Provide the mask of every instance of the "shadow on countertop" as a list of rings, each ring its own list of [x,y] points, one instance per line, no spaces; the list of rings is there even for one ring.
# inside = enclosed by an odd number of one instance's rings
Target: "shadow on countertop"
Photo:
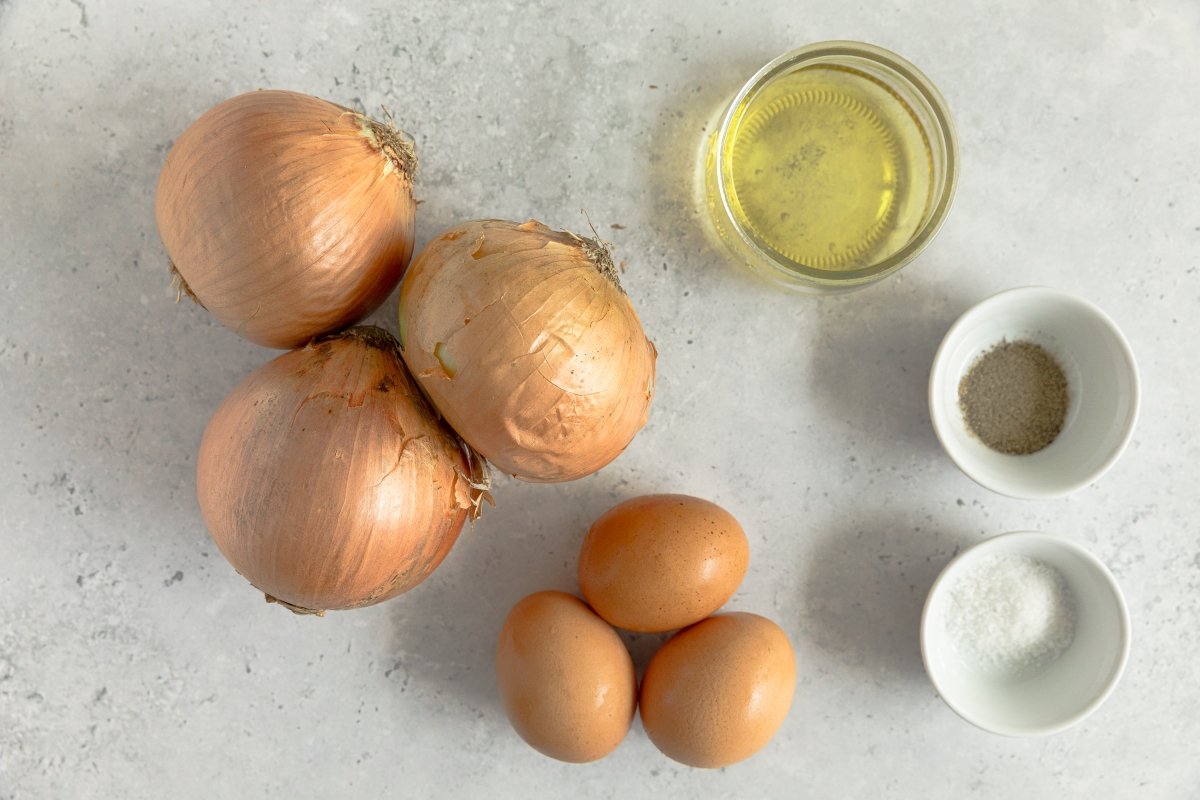
[[[495,647],[506,615],[515,602],[534,592],[553,589],[580,595],[576,574],[579,549],[590,523],[612,505],[625,498],[654,490],[631,483],[615,469],[570,483],[554,485],[529,484],[499,476],[494,480],[495,507],[486,507],[482,519],[464,529],[451,554],[427,582],[389,602],[387,619],[392,663],[383,673],[403,693],[411,690],[445,699],[445,712],[468,719],[504,715],[495,681]],[[654,643],[637,642],[630,647],[639,670],[648,659]]]
[[[937,530],[931,517],[909,509],[875,508],[847,518],[840,526],[834,526],[817,544],[802,573],[800,618],[804,636],[837,664],[875,679],[889,676],[905,683],[925,681],[919,642],[920,619],[927,592],[946,563],[972,542],[964,531]]]
[[[733,259],[705,217],[702,160],[720,116],[743,82],[759,68],[764,59],[761,54],[740,54],[735,58],[694,54],[679,80],[665,84],[654,90],[661,105],[655,125],[649,134],[649,148],[645,156],[649,207],[644,213],[644,219],[657,221],[656,241],[666,244],[669,252],[680,254],[686,263],[669,264],[669,268],[689,271],[689,284],[704,283],[766,289],[766,284]]]
[[[970,287],[935,286],[919,278],[895,275],[878,284],[850,294],[813,299],[819,319],[818,334],[811,351],[812,397],[827,419],[849,425],[862,443],[921,460],[943,456],[929,420],[927,391],[930,368],[940,342],[956,318],[973,302]],[[907,269],[920,270],[919,261]]]

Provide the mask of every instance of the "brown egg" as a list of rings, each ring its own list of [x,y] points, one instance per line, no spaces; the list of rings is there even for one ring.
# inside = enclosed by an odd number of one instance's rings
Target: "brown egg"
[[[640,707],[644,729],[656,746],[672,759],[694,767],[720,768],[746,759],[766,745],[778,730],[790,709],[796,682],[795,656],[785,633],[777,624],[761,616],[747,613],[731,613],[714,616],[675,634],[654,656],[647,667],[641,688]]]
[[[579,598],[559,591],[542,591],[522,599],[511,609],[500,634],[496,658],[497,680],[503,704],[512,726],[525,741],[547,756],[569,762],[592,762],[612,752],[625,736],[631,724],[638,696],[634,663],[618,634]]]
[[[636,632],[661,632],[682,628],[707,617],[725,604],[740,584],[748,567],[749,545],[744,532],[733,516],[712,502],[684,495],[662,494],[636,497],[610,509],[593,523],[582,544],[578,566],[578,576],[582,593],[597,613],[613,625]]]

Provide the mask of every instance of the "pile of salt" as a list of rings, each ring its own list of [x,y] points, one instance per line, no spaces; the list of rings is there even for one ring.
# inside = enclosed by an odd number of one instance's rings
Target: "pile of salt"
[[[961,576],[951,588],[946,619],[947,632],[962,654],[987,669],[1013,678],[1036,673],[1061,656],[1074,638],[1075,612],[1070,591],[1062,575],[1048,564],[1024,555],[993,555],[981,561]]]

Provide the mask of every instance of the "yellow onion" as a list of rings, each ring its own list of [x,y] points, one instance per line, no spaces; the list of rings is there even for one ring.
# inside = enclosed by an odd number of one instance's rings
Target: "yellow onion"
[[[358,607],[383,601],[418,585],[440,564],[455,542],[467,516],[475,517],[486,494],[486,467],[437,416],[406,372],[393,337],[377,327],[358,327],[279,356],[248,376],[220,405],[205,430],[198,459],[197,482],[199,504],[210,533],[231,565],[269,598],[302,613]]]
[[[402,284],[399,303],[400,339],[405,361],[438,411],[469,444],[499,469],[529,482],[571,481],[600,469],[623,451],[647,420],[654,388],[656,353],[619,281],[607,248],[595,240],[553,230],[534,220],[520,224],[495,219],[463,223],[438,236],[414,259]]]
[[[279,349],[299,346],[314,337],[353,324],[378,307],[400,279],[412,253],[415,212],[411,183],[416,161],[412,143],[395,128],[333,103],[298,93],[273,90],[243,94],[217,105],[199,118],[174,143],[163,166],[157,190],[156,213],[160,235],[184,289],[226,326],[254,342]]]

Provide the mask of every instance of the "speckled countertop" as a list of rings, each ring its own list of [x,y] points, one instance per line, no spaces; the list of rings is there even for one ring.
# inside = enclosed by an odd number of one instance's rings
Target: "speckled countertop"
[[[1200,116],[1192,85],[1200,69],[1200,6],[1189,0],[990,4],[907,0],[881,5],[836,2],[486,3],[147,3],[136,0],[0,0],[0,382],[5,406],[0,486],[0,798],[493,797],[1200,797],[1200,518],[1195,350],[1200,302]],[[155,180],[169,142],[205,109],[232,94],[261,86],[292,88],[372,110],[385,103],[416,136],[422,162],[417,244],[464,217],[537,217],[557,227],[584,228],[584,207],[628,265],[623,280],[660,352],[658,395],[649,425],[622,457],[594,477],[558,487],[499,481],[496,506],[464,536],[434,578],[408,595],[368,610],[302,619],[268,604],[226,565],[206,534],[194,497],[195,452],[208,415],[239,379],[270,356],[174,298],[152,215]],[[615,501],[647,491],[681,491],[713,499],[738,515],[752,539],[751,572],[729,607],[771,615],[790,633],[800,661],[797,702],[775,741],[752,761],[718,772],[687,770],[659,755],[637,724],[613,756],[587,767],[555,763],[528,749],[507,726],[492,681],[494,638],[508,606],[533,589],[574,589],[574,558],[587,523]],[[891,47],[918,64],[942,89],[958,122],[963,168],[954,210],[936,242],[903,274],[858,294],[820,299],[785,294],[738,271],[706,240],[691,196],[695,150],[713,113],[759,65],[794,45],[850,37]],[[938,339],[966,307],[1002,288],[1046,284],[1081,294],[1104,308],[1128,334],[1143,372],[1143,414],[1131,448],[1102,481],[1064,500],[1011,501],[972,484],[942,453],[928,423],[924,385]],[[934,575],[955,552],[985,536],[1015,529],[1049,530],[1084,544],[1110,565],[1128,595],[1136,640],[1126,676],[1108,703],[1081,726],[1045,739],[1004,739],[972,728],[943,706],[923,673],[916,639],[920,607]],[[373,318],[392,328],[391,302]]]

